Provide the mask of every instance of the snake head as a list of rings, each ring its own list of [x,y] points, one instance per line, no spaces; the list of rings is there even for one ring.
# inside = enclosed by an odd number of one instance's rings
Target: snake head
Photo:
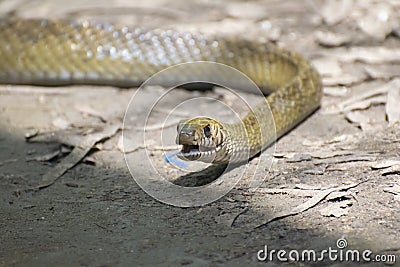
[[[224,139],[226,136],[223,125],[214,119],[205,117],[198,117],[191,119],[181,121],[177,127],[177,131],[176,144],[182,145],[182,149],[177,155],[179,159],[191,161],[197,160],[209,163],[215,162],[219,159],[219,154],[222,154]]]

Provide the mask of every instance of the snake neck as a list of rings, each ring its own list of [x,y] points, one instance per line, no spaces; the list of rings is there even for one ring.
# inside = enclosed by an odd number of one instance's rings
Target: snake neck
[[[321,91],[322,85],[320,77],[317,71],[310,65],[306,61],[302,60],[299,64],[299,70],[296,76],[286,84],[281,86],[280,90],[274,91],[263,101],[251,110],[240,122],[233,124],[223,124],[228,136],[226,152],[231,162],[242,162],[250,159],[261,152],[276,141],[280,137],[298,124],[318,108],[322,94]],[[292,113],[292,118],[287,115]]]
[[[265,147],[269,145],[268,140],[274,140],[275,136],[269,136],[276,131],[270,128],[274,127],[273,125],[273,121],[263,116],[256,116],[257,111],[250,113],[239,122],[232,124],[224,124],[224,128],[226,132],[227,137],[224,143],[225,156],[222,160],[226,162],[236,163],[240,162],[247,161],[261,152]],[[215,160],[221,160],[220,158]]]

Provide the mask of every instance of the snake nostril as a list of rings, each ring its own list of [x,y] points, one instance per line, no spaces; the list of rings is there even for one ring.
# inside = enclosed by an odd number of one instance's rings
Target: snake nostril
[[[192,144],[194,139],[192,134],[184,132],[180,132],[177,136],[176,141],[177,144]]]
[[[194,135],[195,131],[195,130],[190,127],[189,127],[186,125],[184,125],[180,130],[180,134],[182,135],[186,135],[190,136]]]

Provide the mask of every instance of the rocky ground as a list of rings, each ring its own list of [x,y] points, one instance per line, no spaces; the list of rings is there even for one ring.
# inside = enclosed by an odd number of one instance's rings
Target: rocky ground
[[[278,141],[275,146],[248,164],[224,174],[225,180],[210,187],[202,187],[223,198],[205,205],[193,207],[195,203],[208,202],[201,195],[190,203],[179,186],[173,195],[163,196],[169,190],[154,186],[146,193],[138,184],[152,187],[155,176],[168,178],[179,185],[196,186],[201,178],[191,175],[182,177],[182,171],[164,161],[162,147],[174,149],[175,124],[184,117],[193,115],[189,105],[171,115],[170,109],[188,99],[206,97],[234,105],[234,99],[219,88],[205,92],[178,90],[149,115],[146,148],[142,141],[143,129],[129,123],[145,120],[157,96],[166,89],[150,87],[142,89],[133,112],[136,117],[127,119],[123,143],[121,131],[125,110],[136,89],[120,89],[107,86],[73,86],[52,88],[0,85],[0,265],[5,266],[184,266],[255,266],[267,264],[257,258],[257,253],[267,245],[269,250],[313,250],[320,252],[325,249],[372,251],[371,262],[362,262],[367,266],[398,265],[400,260],[400,153],[400,10],[400,1],[312,1],[224,1],[164,1],[17,1],[2,0],[0,4],[1,16],[68,18],[109,21],[148,28],[161,27],[219,35],[233,35],[257,41],[271,41],[303,54],[311,60],[323,76],[324,92],[321,108],[303,123]],[[296,266],[354,266],[360,262],[331,260],[327,256],[323,262],[291,262]],[[219,110],[218,101],[207,101],[202,108],[212,114]],[[217,193],[231,179],[239,181],[229,193]],[[275,256],[269,266],[282,265]],[[375,255],[383,256],[384,264],[376,261]],[[252,181],[260,181],[256,186],[250,186]],[[159,142],[161,134],[166,141]]]

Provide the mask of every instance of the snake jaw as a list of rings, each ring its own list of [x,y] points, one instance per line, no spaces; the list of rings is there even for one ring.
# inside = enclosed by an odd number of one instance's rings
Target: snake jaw
[[[180,152],[177,156],[181,159],[190,161],[199,160],[203,161],[204,162],[209,162],[212,161],[207,159],[212,159],[216,153],[217,149],[212,147],[208,147],[191,145],[182,145],[182,148]]]

